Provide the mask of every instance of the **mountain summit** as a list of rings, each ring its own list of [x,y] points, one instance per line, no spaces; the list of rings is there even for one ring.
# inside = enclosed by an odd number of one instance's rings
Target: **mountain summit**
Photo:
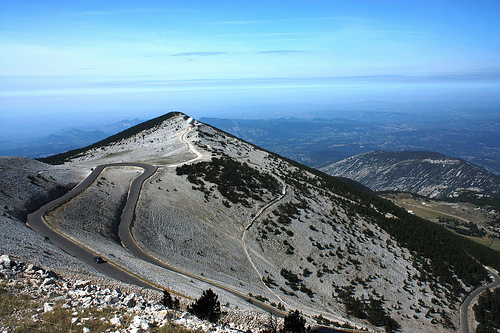
[[[62,165],[53,168],[83,172],[99,165],[108,165],[87,189],[47,213],[45,218],[58,231],[97,253],[107,261],[150,282],[194,299],[207,286],[214,288],[229,308],[247,309],[259,304],[286,311],[298,309],[311,321],[393,332],[399,327],[404,331],[448,332],[458,328],[460,302],[470,290],[489,278],[482,264],[500,268],[499,253],[463,239],[436,225],[414,216],[375,195],[360,191],[333,177],[278,156],[180,113],[171,113],[135,127],[88,147],[44,160]],[[139,249],[148,259],[140,259],[133,249],[123,247],[118,230],[121,213],[133,180],[143,171],[137,163],[155,164],[154,173],[142,184],[129,233]],[[11,188],[2,187],[1,198],[8,208]],[[16,218],[5,214],[0,221]]]

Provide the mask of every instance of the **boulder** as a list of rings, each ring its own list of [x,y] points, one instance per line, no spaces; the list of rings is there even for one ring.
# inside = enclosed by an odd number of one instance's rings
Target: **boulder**
[[[45,278],[41,285],[39,286],[41,287],[49,285],[52,285],[56,283],[56,281],[52,278]]]
[[[136,293],[131,293],[124,298],[123,302],[127,307],[131,308],[136,306],[137,304],[137,298]]]
[[[32,264],[28,264],[25,269],[25,273],[29,274],[33,274],[37,271],[41,270],[41,268]]]
[[[149,325],[147,321],[145,319],[140,316],[136,315],[132,321],[129,327],[129,329],[138,328],[146,331],[149,329]]]
[[[111,305],[116,303],[119,302],[119,298],[116,296],[111,295],[107,295],[104,297],[104,301],[107,305]]]
[[[43,307],[44,313],[53,311],[53,307],[52,304],[48,303],[44,303],[44,309]]]
[[[74,284],[74,288],[78,289],[82,289],[90,285],[91,281],[89,280],[76,280]]]
[[[111,324],[118,327],[122,325],[120,318],[118,318],[115,314],[115,317],[111,318],[110,321]]]
[[[164,319],[171,320],[173,319],[173,315],[167,310],[162,310],[154,313],[157,318],[161,321],[166,320]]]
[[[8,255],[6,254],[4,254],[0,256],[0,266],[6,269],[10,269],[12,266],[12,262]]]
[[[93,302],[93,297],[91,296],[87,296],[81,299],[81,300],[83,307],[87,308],[91,306],[92,306]]]

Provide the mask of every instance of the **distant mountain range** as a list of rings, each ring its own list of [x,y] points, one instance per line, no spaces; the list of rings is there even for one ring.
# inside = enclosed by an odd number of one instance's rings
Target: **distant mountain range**
[[[372,151],[434,151],[465,160],[485,168],[496,174],[500,173],[500,113],[476,111],[460,112],[449,111],[412,113],[371,111],[357,112],[327,111],[322,113],[322,117],[304,114],[301,118],[256,119],[231,119],[201,118],[202,121],[278,154],[315,168],[326,166],[352,156]]]
[[[144,121],[137,118],[132,120],[122,120],[118,122],[110,124],[96,126],[92,128],[69,128],[58,133],[54,133],[37,139],[20,140],[3,142],[0,148],[0,156],[18,156],[35,158],[48,156],[86,146],[104,139],[115,133],[120,132],[130,127],[140,123]]]
[[[331,175],[349,178],[357,181],[375,191],[401,191],[414,193],[432,198],[455,197],[466,191],[482,194],[489,194],[498,195],[500,191],[500,177],[482,168],[464,160],[449,157],[435,152],[417,151],[385,152],[381,151],[374,151],[353,156],[320,169]]]

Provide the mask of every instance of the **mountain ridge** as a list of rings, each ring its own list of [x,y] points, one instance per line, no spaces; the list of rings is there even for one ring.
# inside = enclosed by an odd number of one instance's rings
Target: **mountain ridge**
[[[485,269],[469,256],[471,252],[483,264],[500,267],[499,255],[484,247],[465,241],[435,225],[411,215],[387,201],[349,186],[333,177],[279,157],[180,113],[174,113],[106,146],[95,146],[71,156],[58,157],[63,164],[56,167],[83,171],[102,164],[131,161],[155,164],[159,169],[143,186],[131,232],[139,245],[155,257],[194,275],[204,277],[275,306],[299,310],[311,320],[318,317],[376,331],[395,329],[393,319],[407,332],[423,329],[436,332],[453,331],[458,325],[457,305],[466,292],[488,278]],[[113,167],[106,170],[85,192],[54,210],[47,217],[58,230],[82,242],[115,263],[137,273],[158,284],[177,288],[190,297],[196,297],[202,285],[142,262],[128,253],[101,228],[112,228],[112,219],[119,211],[120,198],[127,190],[133,168],[124,173],[122,169]],[[267,177],[274,177],[284,192],[271,188]],[[365,313],[374,310],[382,317],[382,322],[367,317]],[[222,295],[234,305],[244,306],[228,294]],[[107,217],[102,214],[103,207],[107,207]],[[372,298],[374,309],[366,302]]]
[[[457,158],[448,157],[437,152],[419,151],[400,151],[396,152],[374,151],[353,156],[320,169],[329,174],[349,178],[359,182],[375,191],[394,191],[409,192],[433,198],[457,197],[463,192],[474,192],[479,194],[500,195],[500,176],[494,174],[481,167]]]

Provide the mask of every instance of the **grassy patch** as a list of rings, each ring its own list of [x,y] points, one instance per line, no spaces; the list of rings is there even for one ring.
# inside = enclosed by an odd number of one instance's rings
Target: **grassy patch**
[[[475,205],[465,210],[465,203],[460,203],[456,204],[458,208],[451,210],[450,203],[424,198],[415,198],[408,194],[392,194],[390,195],[384,195],[397,205],[407,210],[411,210],[415,215],[435,223],[439,219],[445,219],[456,220],[461,225],[467,224],[470,219],[478,222],[482,219],[472,216],[466,214],[470,211],[476,211],[484,208]],[[465,235],[447,226],[455,234],[460,235],[480,244],[500,252],[500,239],[496,239],[485,236],[486,237],[476,237]],[[481,223],[486,223],[489,221],[484,221]]]
[[[91,332],[101,332],[115,327],[108,322],[119,310],[112,308],[93,308],[83,309],[75,316],[73,316],[71,311],[62,307],[64,301],[56,301],[52,306],[54,310],[47,312],[43,312],[43,302],[34,298],[30,295],[12,291],[7,288],[5,282],[0,285],[0,326],[8,328],[10,332],[41,332],[54,333],[72,332],[81,332],[83,327],[87,327]],[[121,324],[127,327],[131,320],[130,316],[125,315]],[[72,317],[78,317],[78,321],[72,324]],[[78,326],[77,322],[83,322],[83,325]],[[83,318],[89,318],[85,321]]]
[[[496,239],[485,237],[476,237],[464,236],[480,244],[497,251],[500,251],[500,239]]]

